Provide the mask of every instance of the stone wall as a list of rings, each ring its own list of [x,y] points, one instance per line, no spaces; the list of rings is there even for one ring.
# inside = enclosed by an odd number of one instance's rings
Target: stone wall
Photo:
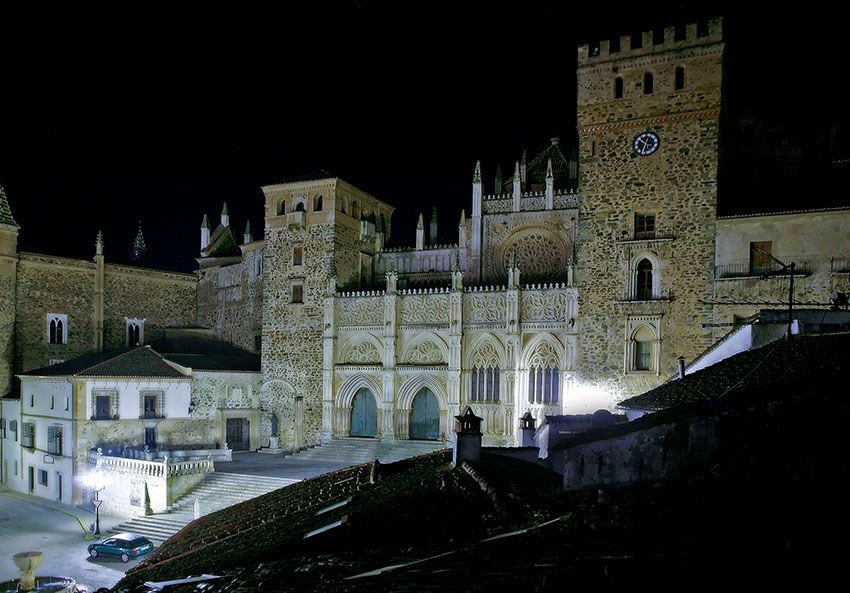
[[[578,112],[582,174],[577,280],[579,287],[579,332],[582,337],[579,359],[579,379],[583,388],[596,393],[612,407],[618,400],[656,386],[676,370],[676,356],[694,357],[711,344],[712,332],[702,326],[711,319],[711,285],[715,230],[717,161],[722,49],[717,22],[710,37],[636,51],[583,59],[580,49]],[[651,369],[635,371],[633,338],[642,327],[653,334]],[[652,263],[653,285],[651,298],[639,297],[635,290],[638,262],[647,257]],[[638,155],[632,146],[637,135],[650,129],[661,138],[658,150],[646,156]],[[655,215],[655,236],[649,239],[636,235],[635,214]],[[686,88],[677,91],[673,89],[672,74],[680,64],[686,69]],[[654,93],[644,95],[641,87],[645,71],[655,74]],[[614,79],[620,75],[626,80],[624,99],[614,99]]]
[[[17,227],[0,223],[0,395],[5,394],[11,389],[13,368],[15,335],[15,317],[17,262]]]

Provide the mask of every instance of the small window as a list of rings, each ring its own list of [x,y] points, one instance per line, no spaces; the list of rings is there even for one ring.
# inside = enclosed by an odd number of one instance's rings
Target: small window
[[[641,49],[643,46],[643,37],[642,32],[631,33],[631,41],[630,45],[631,49]]]
[[[48,342],[51,344],[67,344],[67,332],[68,328],[67,321],[67,315],[63,314],[49,313],[47,315],[47,326]]]
[[[31,408],[34,407],[34,395],[32,392],[30,395],[30,406]]]
[[[163,416],[162,411],[162,391],[144,391],[140,393],[140,418],[151,419],[160,418]]]
[[[55,396],[51,395],[50,404],[50,408],[51,410],[55,409]]]
[[[623,98],[624,94],[624,81],[622,77],[615,77],[615,89],[614,93],[615,99],[619,99]]]
[[[156,428],[145,428],[145,445],[151,448],[157,448],[157,432]]]
[[[594,139],[591,144],[591,156],[596,156],[597,151],[597,147],[596,142]]]
[[[0,418],[0,438],[5,439],[6,437],[6,419],[4,419]]]
[[[653,271],[652,264],[649,260],[644,258],[638,264],[636,272],[636,288],[635,297],[639,300],[651,300],[653,297]]]
[[[292,261],[293,265],[297,265],[298,266],[303,265],[303,249],[302,245],[298,244],[293,246],[292,257]]]
[[[634,221],[635,239],[652,239],[656,237],[655,218],[655,214],[649,214],[635,213]]]
[[[144,344],[144,327],[145,319],[129,318],[126,321],[127,340],[125,345],[129,346],[138,346]]]
[[[278,205],[277,212],[278,215],[282,215],[286,214],[286,203],[285,201],[281,201]]]
[[[686,24],[683,22],[677,22],[674,27],[674,41],[684,41],[686,38]]]
[[[255,256],[255,274],[258,278],[263,276],[263,257],[262,252],[257,252]]]
[[[323,207],[323,196],[321,195],[317,195],[314,199],[314,206],[313,211],[317,212],[322,211]]]
[[[653,31],[653,45],[660,45],[664,43],[665,39],[665,32],[663,27],[656,27]]]
[[[48,426],[48,454],[60,456],[63,455],[63,426]]]
[[[17,420],[10,420],[9,423],[9,431],[13,434],[13,438],[16,443],[18,440],[18,424]]]
[[[70,398],[66,396],[65,401],[65,406],[64,411],[69,411]]]
[[[303,284],[291,284],[291,303],[303,303]]]
[[[110,420],[118,418],[118,395],[117,391],[111,390],[95,390],[92,394],[92,411],[91,420]]]
[[[675,90],[680,90],[684,89],[685,85],[685,70],[684,66],[677,66],[675,72]]]
[[[645,95],[652,94],[654,90],[654,78],[652,73],[648,72],[644,74],[643,85],[643,92]]]
[[[696,33],[697,37],[705,37],[709,35],[709,23],[707,19],[701,19],[697,21],[697,28]]]
[[[621,47],[620,42],[620,36],[616,36],[610,39],[609,46],[609,53],[616,53],[620,51]]]
[[[294,211],[297,212],[304,212],[305,210],[305,206],[303,202],[299,201],[294,207]]]
[[[635,334],[632,342],[633,352],[631,370],[638,371],[649,371],[653,370],[655,365],[654,350],[655,337],[652,331],[647,327],[643,325]]]
[[[48,486],[48,473],[46,470],[40,469],[38,471],[38,481],[39,485],[44,486]]]

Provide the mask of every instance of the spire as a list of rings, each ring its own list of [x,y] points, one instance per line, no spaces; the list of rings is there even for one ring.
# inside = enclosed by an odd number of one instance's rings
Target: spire
[[[521,183],[520,162],[516,160],[513,181],[513,212],[520,212]]]
[[[527,153],[526,149],[523,149],[521,161],[521,180],[523,184],[527,184]]]
[[[497,163],[496,171],[495,176],[494,190],[494,194],[498,195],[503,192],[502,184],[503,185],[501,165]]]
[[[465,209],[462,209],[460,217],[460,221],[459,224],[461,225],[465,225],[466,222]]]
[[[251,243],[253,240],[250,225],[250,220],[247,219],[245,229],[243,236],[243,243],[246,244]]]
[[[476,161],[476,162],[473,179],[473,183],[482,183],[480,159]]]
[[[547,169],[545,183],[545,210],[552,210],[554,206],[554,179],[552,161],[549,157],[547,164]]]
[[[95,246],[96,250],[96,256],[102,256],[103,254],[104,243],[102,231],[98,229]]]
[[[200,248],[202,250],[208,246],[210,241],[210,227],[207,215],[204,214],[201,227]]]
[[[4,224],[16,227],[19,227],[13,217],[4,188],[0,184],[0,224]]]
[[[481,217],[481,204],[483,195],[482,186],[480,161],[479,159],[476,163],[473,180],[472,189],[472,217]]]
[[[418,250],[422,250],[424,247],[424,225],[423,216],[421,212],[420,213],[418,219],[416,230],[416,243],[415,248]]]
[[[438,230],[437,221],[437,212],[436,207],[433,207],[430,221],[429,230],[429,243],[434,246],[437,242],[437,228]]]
[[[140,219],[139,222],[139,228],[133,244],[130,261],[135,264],[140,264],[145,262],[147,258],[147,246],[146,246],[142,230],[142,224]]]
[[[221,214],[221,225],[225,227],[229,227],[229,213],[226,201],[223,204],[223,208]]]

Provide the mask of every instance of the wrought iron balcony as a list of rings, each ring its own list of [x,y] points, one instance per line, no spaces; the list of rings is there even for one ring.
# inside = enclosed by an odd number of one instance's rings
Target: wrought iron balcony
[[[765,262],[755,266],[750,260],[732,260],[716,266],[714,272],[714,279],[755,277],[774,276],[772,275],[781,276],[783,272],[783,267],[776,262]],[[783,256],[776,259],[795,264],[795,275],[810,275],[813,270],[813,263],[810,259],[792,256]]]

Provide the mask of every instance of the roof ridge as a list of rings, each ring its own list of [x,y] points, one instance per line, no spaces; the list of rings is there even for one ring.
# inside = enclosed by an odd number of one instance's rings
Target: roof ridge
[[[82,369],[73,374],[73,376],[77,376],[90,371],[109,362],[119,359],[125,356],[142,348],[147,348],[152,351],[149,345],[142,345],[137,347],[133,347],[126,351],[120,353],[115,356],[107,358],[99,362],[88,367]]]

